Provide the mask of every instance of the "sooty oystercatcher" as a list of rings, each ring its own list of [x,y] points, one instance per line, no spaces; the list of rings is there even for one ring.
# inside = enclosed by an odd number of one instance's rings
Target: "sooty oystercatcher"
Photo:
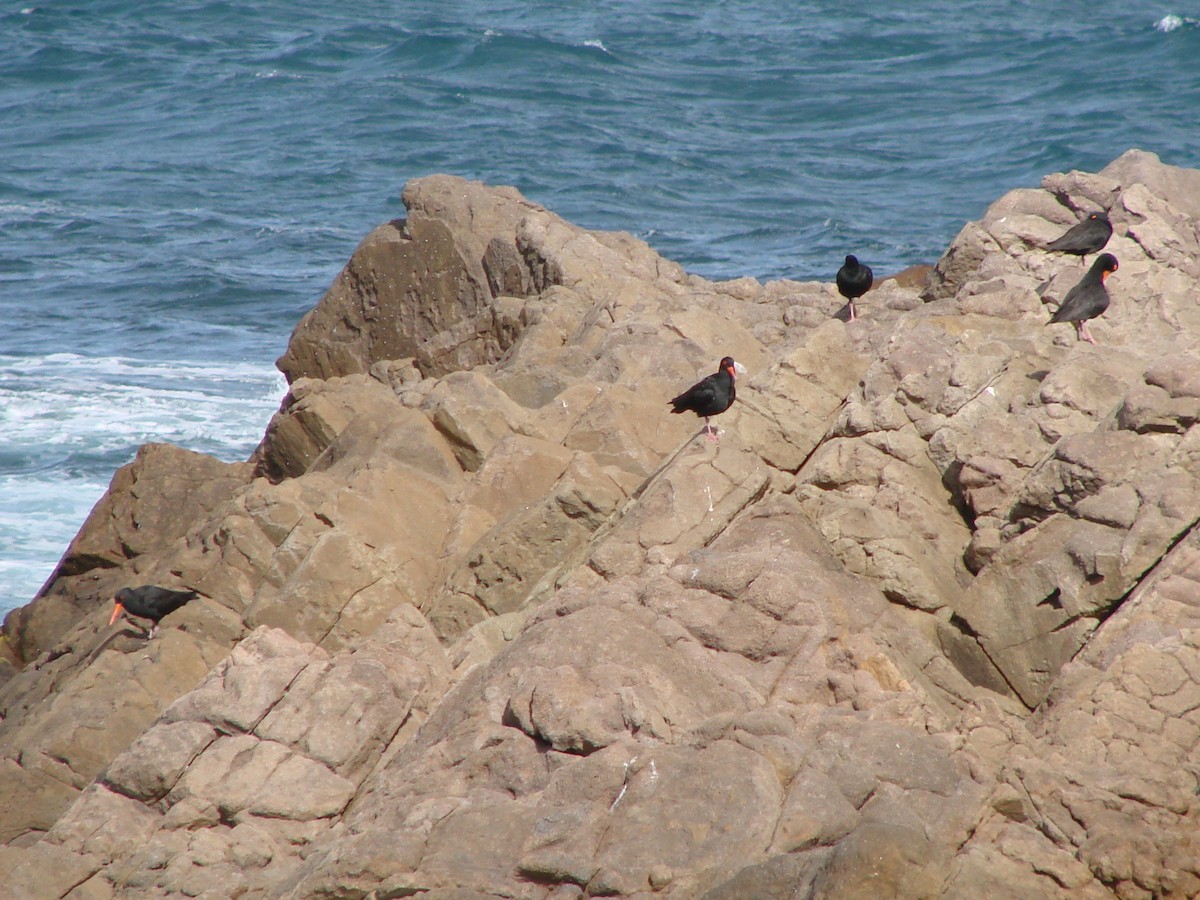
[[[847,299],[848,311],[848,321],[854,321],[856,317],[854,301],[866,293],[871,287],[873,283],[873,273],[869,266],[860,263],[855,255],[846,255],[844,264],[836,274],[836,284],[840,294]]]
[[[713,432],[709,421],[710,417],[721,414],[730,408],[735,399],[736,362],[730,357],[725,357],[720,360],[717,372],[706,377],[668,402],[673,406],[672,413],[677,414],[686,411],[691,411],[704,418],[706,423],[706,433],[708,440],[715,441],[720,440]]]
[[[178,591],[156,586],[148,585],[135,588],[124,588],[117,592],[114,598],[115,606],[109,625],[114,624],[123,612],[131,616],[152,620],[153,626],[148,632],[148,638],[153,638],[158,629],[160,620],[165,616],[178,609],[198,595],[196,591]]]
[[[1112,226],[1106,214],[1102,212],[1093,212],[1080,222],[1073,226],[1061,236],[1046,246],[1046,250],[1062,252],[1079,256],[1081,261],[1089,254],[1097,252],[1105,246],[1112,234]]]
[[[1110,253],[1104,253],[1097,258],[1093,265],[1080,281],[1068,291],[1062,302],[1051,318],[1050,323],[1071,322],[1076,328],[1077,338],[1096,344],[1088,330],[1086,320],[1097,317],[1109,307],[1110,299],[1104,282],[1107,277],[1118,269],[1118,260]]]

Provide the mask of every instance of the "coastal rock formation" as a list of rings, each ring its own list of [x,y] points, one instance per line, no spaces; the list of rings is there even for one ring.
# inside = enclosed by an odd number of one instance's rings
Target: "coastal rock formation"
[[[404,188],[407,216],[370,233],[279,359],[291,388],[251,461],[233,466],[173,448],[148,446],[117,476],[39,597],[4,623],[13,674],[0,689],[0,883],[22,897],[589,897],[1182,897],[1200,894],[1200,306],[1200,176],[1132,150],[1099,173],[1062,173],[1003,197],[959,235],[925,280],[882,279],[845,324],[833,285],[692,277],[629,235],[585,232],[508,189],[432,175]],[[1120,267],[1092,347],[1047,320],[1081,267],[1041,248],[1088,210],[1109,209]],[[715,445],[693,417],[667,416],[667,401],[726,354],[747,367]],[[117,587],[151,582],[200,592],[151,642],[106,618]]]

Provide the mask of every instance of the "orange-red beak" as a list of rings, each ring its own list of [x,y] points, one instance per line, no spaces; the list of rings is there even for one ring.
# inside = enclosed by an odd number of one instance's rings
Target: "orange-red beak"
[[[117,600],[109,623],[110,626],[115,623],[124,610],[123,605]]]
[[[732,379],[736,380],[736,372],[734,366],[729,366],[725,369],[730,375]]]

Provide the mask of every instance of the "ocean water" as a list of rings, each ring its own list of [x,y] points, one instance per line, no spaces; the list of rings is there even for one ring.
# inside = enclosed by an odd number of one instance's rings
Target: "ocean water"
[[[708,277],[831,279],[846,252],[856,253],[881,273],[936,259],[961,226],[1008,189],[1034,185],[1048,171],[1099,168],[1131,146],[1152,150],[1174,165],[1200,166],[1200,6],[1115,3],[1027,4],[917,0],[905,4],[664,0],[630,3],[365,2],[314,13],[282,1],[143,4],[126,0],[58,1],[0,8],[0,609],[29,601],[113,475],[143,441],[169,441],[234,461],[250,453],[286,387],[272,366],[293,328],[372,226],[403,213],[398,194],[407,179],[441,171],[515,187],[585,228],[629,230],[692,271]]]

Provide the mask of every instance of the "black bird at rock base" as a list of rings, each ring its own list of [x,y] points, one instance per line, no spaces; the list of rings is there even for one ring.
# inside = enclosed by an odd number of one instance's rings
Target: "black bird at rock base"
[[[856,256],[847,254],[843,265],[836,274],[836,284],[840,294],[847,299],[848,311],[848,321],[854,321],[856,317],[854,301],[866,293],[871,287],[873,283],[873,273],[869,266],[860,263]]]
[[[1106,245],[1112,234],[1112,226],[1106,214],[1102,212],[1093,212],[1080,222],[1073,226],[1061,236],[1046,246],[1047,250],[1067,253],[1079,256],[1081,261],[1089,254],[1097,252]]]
[[[124,588],[117,592],[114,598],[115,605],[109,624],[114,624],[123,612],[131,616],[150,620],[154,625],[148,632],[148,638],[153,638],[158,630],[160,620],[199,595],[194,591],[178,591],[151,585],[134,588]]]
[[[1097,258],[1093,265],[1080,281],[1068,291],[1062,302],[1051,318],[1049,323],[1071,322],[1075,327],[1078,339],[1096,343],[1088,330],[1086,321],[1102,314],[1109,307],[1110,299],[1104,283],[1106,278],[1118,269],[1118,260],[1110,253],[1105,253]]]
[[[735,399],[736,364],[731,357],[725,357],[720,360],[717,372],[706,377],[668,402],[673,406],[672,413],[677,414],[687,411],[691,411],[705,418],[707,439],[711,441],[720,440],[712,431],[709,419],[726,411],[731,407]]]

